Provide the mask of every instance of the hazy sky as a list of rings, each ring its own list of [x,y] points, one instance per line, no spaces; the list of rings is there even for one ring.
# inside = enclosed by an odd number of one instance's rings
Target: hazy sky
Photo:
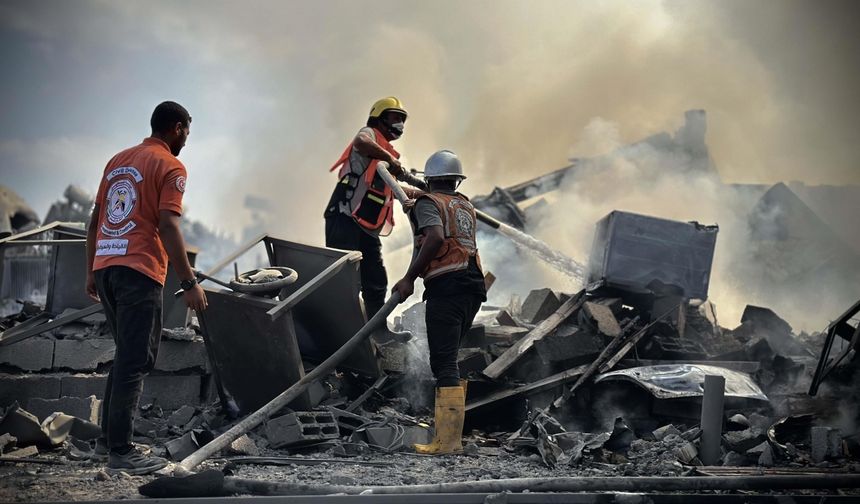
[[[616,124],[626,142],[679,126],[685,109],[704,108],[709,112],[708,145],[725,182],[771,182],[789,180],[831,184],[860,183],[860,125],[857,2],[772,0],[703,2],[683,1],[322,1],[236,2],[72,1],[0,1],[0,182],[19,192],[42,215],[71,181],[94,192],[104,164],[115,153],[148,136],[148,118],[155,104],[168,98],[186,105],[194,119],[188,144],[181,157],[189,169],[187,215],[236,234],[250,218],[241,201],[250,192],[277,202],[276,232],[314,244],[322,241],[322,212],[334,181],[327,170],[363,122],[373,100],[393,93],[403,100],[410,113],[404,138],[396,144],[411,166],[420,168],[428,155],[441,147],[458,151],[472,177],[463,190],[475,194],[563,166],[569,156],[590,154],[579,141],[586,126],[598,117]]]

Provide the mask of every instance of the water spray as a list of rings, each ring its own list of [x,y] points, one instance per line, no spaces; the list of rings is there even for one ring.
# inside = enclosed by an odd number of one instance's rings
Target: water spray
[[[586,276],[584,266],[579,262],[552,248],[544,242],[496,219],[482,211],[475,209],[477,219],[486,224],[511,240],[519,247],[534,255],[559,271],[575,279],[584,285]],[[391,187],[396,198],[403,204],[409,200],[405,192],[388,170],[388,163],[381,161],[377,164],[377,171],[385,182]]]

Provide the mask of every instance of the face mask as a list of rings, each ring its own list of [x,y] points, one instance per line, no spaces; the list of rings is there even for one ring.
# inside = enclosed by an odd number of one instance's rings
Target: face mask
[[[399,122],[388,125],[388,129],[395,138],[399,138],[403,133],[405,125],[404,122]]]

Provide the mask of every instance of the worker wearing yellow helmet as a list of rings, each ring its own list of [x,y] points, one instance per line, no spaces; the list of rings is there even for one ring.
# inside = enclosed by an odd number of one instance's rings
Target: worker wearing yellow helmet
[[[399,160],[400,155],[391,143],[402,136],[408,114],[403,104],[398,98],[391,96],[376,101],[371,107],[365,127],[361,128],[329,171],[338,170],[338,180],[324,213],[326,246],[334,248],[363,252],[360,267],[362,295],[368,320],[383,306],[387,290],[388,280],[382,257],[380,236],[388,236],[393,226],[393,193],[377,172],[377,164],[381,161],[388,163],[390,172],[399,180],[422,189],[426,187],[424,182],[403,170]]]

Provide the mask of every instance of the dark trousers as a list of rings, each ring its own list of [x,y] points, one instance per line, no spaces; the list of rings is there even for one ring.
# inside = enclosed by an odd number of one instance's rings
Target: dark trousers
[[[134,417],[137,410],[144,379],[154,366],[161,337],[162,321],[162,286],[144,274],[123,266],[113,266],[95,271],[96,285],[116,347],[115,357],[108,377],[102,407],[101,427],[111,451],[123,453],[131,447]]]
[[[325,234],[327,247],[361,252],[360,270],[361,290],[367,318],[371,318],[384,304],[387,291],[388,280],[382,257],[380,238],[367,233],[350,217],[340,213],[325,217]]]
[[[459,345],[461,340],[469,330],[482,302],[482,298],[475,294],[462,294],[464,295],[434,297],[426,299],[426,313],[425,317],[428,339],[431,369],[436,379],[436,387],[453,387],[459,384],[460,375],[457,363]]]

